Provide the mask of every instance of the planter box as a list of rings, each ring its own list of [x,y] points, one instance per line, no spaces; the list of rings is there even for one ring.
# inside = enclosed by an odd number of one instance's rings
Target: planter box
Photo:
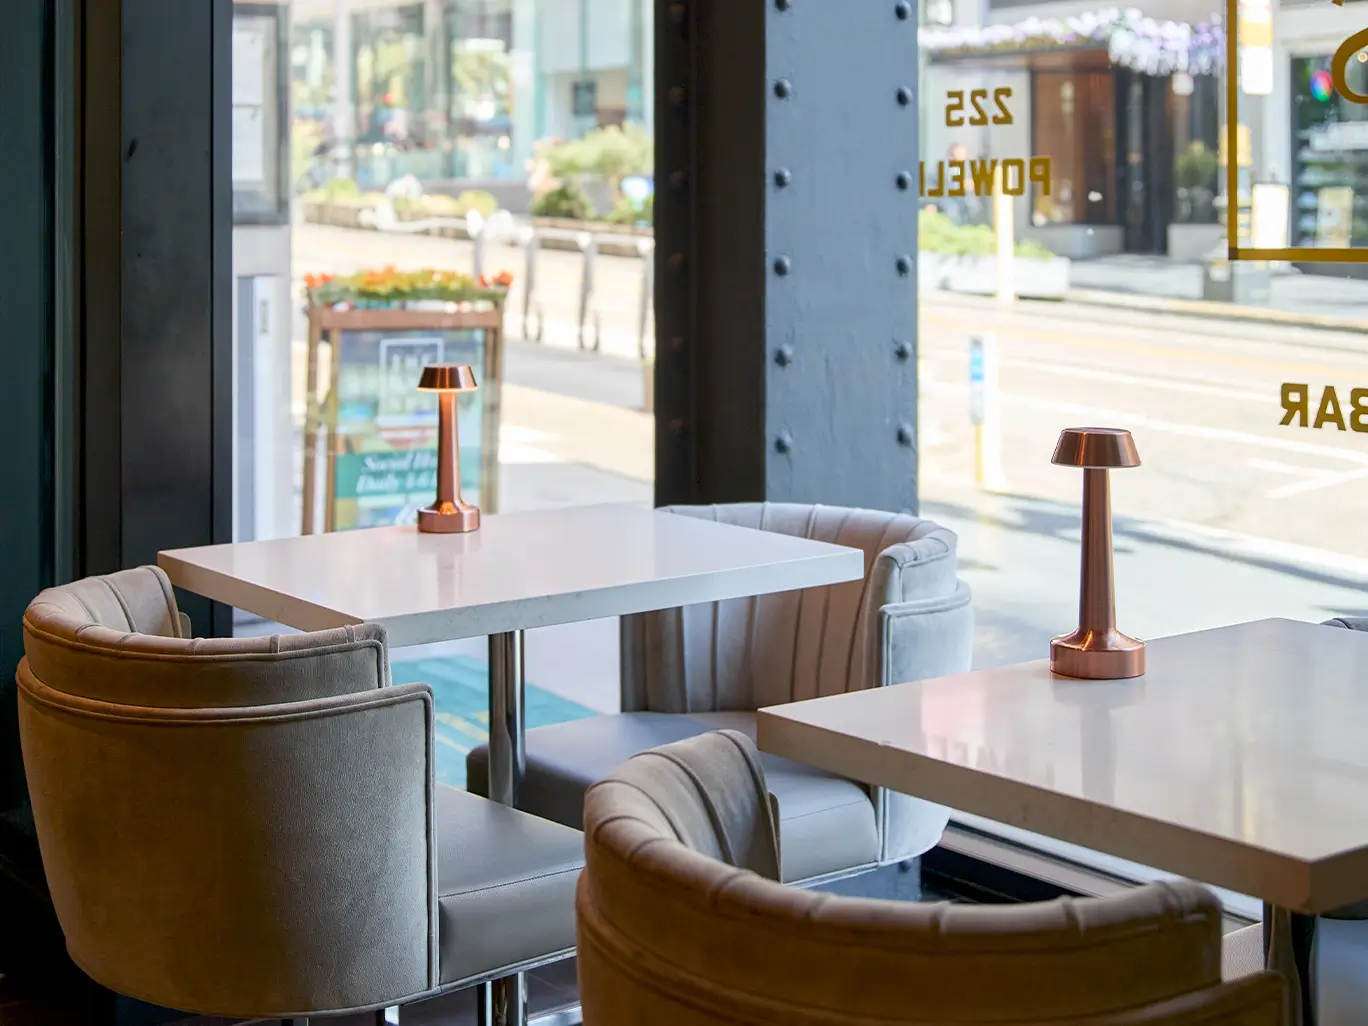
[[[963,294],[980,295],[995,295],[997,290],[997,257],[953,256],[922,252],[918,256],[918,284],[922,289],[939,289]],[[1015,295],[1026,298],[1064,299],[1070,286],[1070,261],[1063,257],[1041,259],[1017,257],[1015,261]]]
[[[303,205],[303,217],[306,222],[342,227],[377,230],[373,219],[361,217],[369,208],[346,204],[306,201]],[[649,227],[619,225],[600,221],[579,221],[570,219],[534,217],[532,221],[534,227],[556,229],[578,232],[587,231],[595,234],[647,238],[653,237],[653,229]],[[469,239],[469,234],[463,225],[451,223],[419,230],[416,234],[436,235],[454,239]],[[635,245],[622,242],[601,242],[599,250],[603,254],[636,257],[638,253]],[[542,241],[542,248],[572,251],[577,251],[578,247],[573,241],[548,237]],[[416,214],[397,215],[397,220],[403,222],[424,219]]]

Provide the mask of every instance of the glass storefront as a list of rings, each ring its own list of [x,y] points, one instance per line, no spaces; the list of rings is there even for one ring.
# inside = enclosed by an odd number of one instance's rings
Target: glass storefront
[[[1127,22],[1128,50],[1097,28],[1045,53],[1028,38],[1020,55],[982,26],[940,25],[941,41],[924,47],[921,116],[927,179],[937,162],[1012,161],[1024,169],[1004,208],[990,174],[961,176],[966,196],[927,198],[920,245],[917,442],[922,515],[955,530],[978,621],[974,662],[982,667],[1036,658],[1076,620],[1080,477],[1049,462],[1061,429],[1089,422],[1132,430],[1143,465],[1115,475],[1117,608],[1125,631],[1147,638],[1272,615],[1314,620],[1359,609],[1368,579],[1368,544],[1353,526],[1368,509],[1368,466],[1352,392],[1368,375],[1362,332],[1368,296],[1348,274],[1312,274],[1296,261],[1254,262],[1220,277],[1224,175],[1223,69],[1206,65],[1224,40],[1197,42],[1198,27]],[[655,424],[651,406],[651,5],[637,0],[440,0],[336,6],[318,0],[297,9],[290,39],[295,215],[287,244],[289,325],[270,342],[288,377],[289,423],[274,427],[290,456],[289,525],[303,525],[306,419],[329,399],[331,345],[310,337],[304,281],[319,276],[372,278],[383,287],[420,268],[511,282],[502,309],[504,376],[497,447],[499,510],[652,499]],[[1241,178],[1255,187],[1292,183],[1289,244],[1364,243],[1368,107],[1322,95],[1328,56],[1288,56],[1273,91],[1233,113]],[[947,125],[952,91],[1004,91],[1002,119]],[[381,352],[444,352],[436,331],[427,339],[381,337],[354,359],[379,374]],[[574,699],[569,662],[544,653],[528,668],[531,682]],[[616,636],[601,625],[556,642],[609,667]],[[467,236],[497,209],[509,212],[509,232],[487,247]],[[998,14],[1068,41],[1022,3]],[[1182,60],[1145,56],[1168,39],[1186,39]],[[346,472],[347,501],[362,509],[360,475]],[[432,411],[398,384],[404,415]],[[1265,281],[1257,299],[1234,288],[1247,273]],[[1287,411],[1288,384],[1303,388],[1303,414]],[[995,40],[993,54],[960,52],[980,38]],[[365,522],[348,507],[333,526]],[[1015,238],[994,233],[1002,210]],[[589,257],[577,233],[599,239]],[[995,262],[1011,252],[1011,274]]]
[[[1368,243],[1368,108],[1340,97],[1334,89],[1331,74],[1331,54],[1315,57],[1298,57],[1291,60],[1292,174],[1293,244],[1305,246],[1362,246]],[[1368,83],[1368,67],[1357,61],[1349,61],[1345,76],[1352,89],[1363,90]]]

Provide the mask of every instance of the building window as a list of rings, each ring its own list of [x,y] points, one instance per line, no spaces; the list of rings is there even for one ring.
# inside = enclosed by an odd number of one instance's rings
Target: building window
[[[1368,245],[1368,107],[1348,102],[1335,93],[1330,78],[1330,56],[1292,59],[1292,160],[1293,243],[1299,246],[1342,247]],[[1361,92],[1368,88],[1368,66],[1351,60],[1346,69],[1349,87]]]
[[[480,179],[509,177],[522,171],[510,165],[511,138],[513,133],[512,48],[512,21],[511,0],[459,0],[446,11],[450,46],[450,127],[452,142],[452,177]]]
[[[1217,93],[1219,83],[1215,77],[1207,75],[1191,76],[1176,74],[1173,78],[1172,101],[1175,165],[1174,169],[1175,195],[1173,218],[1175,223],[1214,224],[1219,219],[1215,200],[1219,191],[1219,123]]]

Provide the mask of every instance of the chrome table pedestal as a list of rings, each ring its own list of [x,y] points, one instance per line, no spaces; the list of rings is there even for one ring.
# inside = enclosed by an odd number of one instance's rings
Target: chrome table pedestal
[[[516,808],[525,770],[525,716],[524,631],[516,630],[489,635],[488,642],[489,687],[489,744],[488,799]],[[527,980],[525,972],[477,985],[477,1020],[480,1026],[527,1026]]]

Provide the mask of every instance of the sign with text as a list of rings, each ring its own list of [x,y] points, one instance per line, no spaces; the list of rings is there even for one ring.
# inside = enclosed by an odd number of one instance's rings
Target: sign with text
[[[1358,387],[1337,390],[1334,385],[1314,386],[1308,383],[1290,383],[1282,383],[1280,392],[1282,414],[1280,425],[1319,430],[1327,429],[1368,433],[1368,388]]]
[[[1044,197],[1052,194],[1052,160],[1047,156],[1028,156],[1019,158],[995,159],[953,158],[935,162],[920,161],[919,187],[922,198],[991,197],[997,192],[1012,196],[1022,196],[1029,185],[1038,185]],[[1015,119],[1011,104],[1013,90],[1008,87],[949,90],[945,96],[944,123],[948,128],[999,126],[1014,125]]]
[[[490,514],[498,509],[498,446],[502,380],[502,304],[483,302],[433,302],[423,306],[310,305],[303,463],[302,533],[413,523],[418,509],[434,501],[436,490],[437,396],[417,388],[424,367],[439,362],[471,365],[479,388],[457,396],[462,493]]]
[[[482,330],[342,331],[336,334],[339,361],[336,374],[337,403],[331,525],[336,530],[415,522],[418,509],[432,502],[436,487],[437,400],[433,394],[416,390],[423,366],[439,363],[459,363],[484,368],[486,338]],[[480,503],[483,390],[458,395],[458,414],[463,495],[472,503]]]

